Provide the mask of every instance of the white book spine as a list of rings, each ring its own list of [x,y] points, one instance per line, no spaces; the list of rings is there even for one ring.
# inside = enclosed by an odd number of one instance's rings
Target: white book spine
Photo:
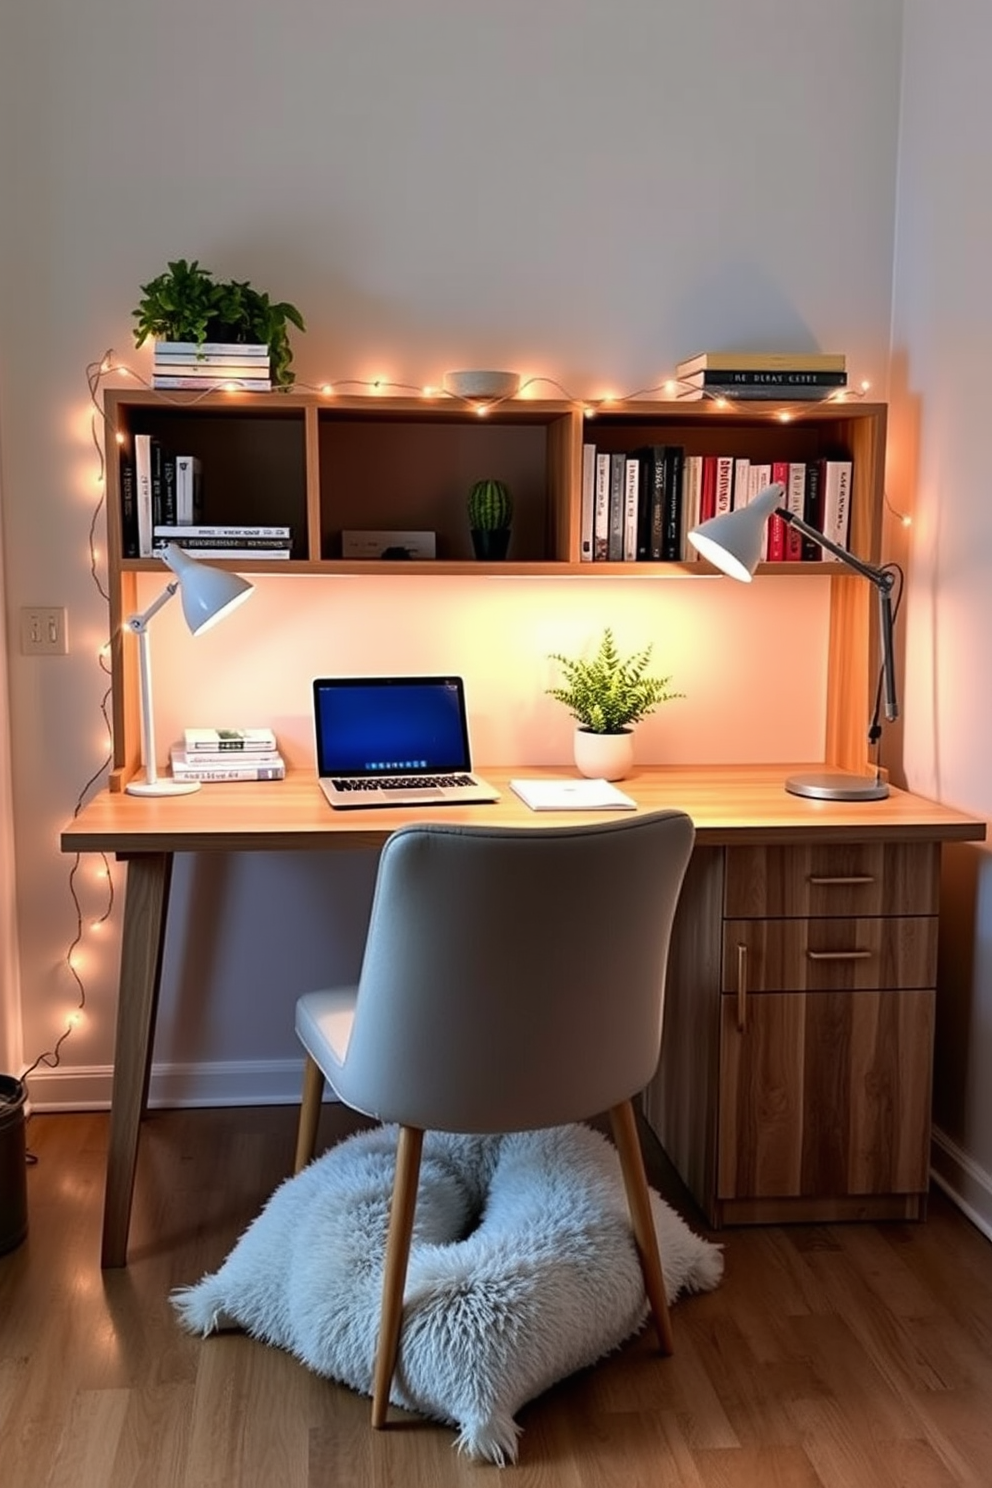
[[[223,387],[229,384],[235,385],[239,391],[254,392],[264,392],[271,391],[271,381],[266,378],[249,378],[218,375],[214,372],[208,377],[161,375],[153,372],[152,384],[155,390],[187,390],[206,391],[214,387]]]
[[[580,560],[584,562],[592,562],[593,554],[596,473],[596,448],[594,444],[583,443],[582,487],[580,521]]]
[[[136,500],[139,556],[148,557],[152,555],[153,518],[152,507],[151,472],[151,436],[137,433],[134,437],[134,448]]]
[[[176,504],[177,526],[187,526],[193,523],[196,508],[195,497],[197,484],[200,479],[200,460],[190,455],[176,455]]]
[[[682,552],[685,561],[695,561],[700,557],[699,553],[686,539],[686,534],[698,525],[700,520],[700,511],[703,457],[699,455],[687,455],[684,460],[683,475],[683,506],[682,515],[683,529]]]
[[[258,525],[254,526],[186,524],[173,526],[165,525],[157,525],[154,529],[155,537],[188,538],[200,537],[220,540],[224,538],[291,538],[291,529],[287,525]]]
[[[784,503],[788,512],[801,519],[804,515],[806,475],[806,462],[790,462],[788,469],[788,480]],[[794,526],[787,525],[785,535],[785,561],[802,561],[802,535]]]
[[[732,505],[735,510],[748,504],[749,495],[750,463],[749,458],[736,458],[734,464],[734,477]]]
[[[771,463],[762,464],[752,463],[750,467],[749,478],[748,501],[752,500],[771,483]],[[763,536],[761,556],[763,560],[767,559],[768,543],[768,525],[766,524]]]
[[[635,561],[637,557],[638,521],[640,462],[637,458],[627,458],[625,464],[625,486],[623,556],[623,561]]]
[[[830,540],[846,549],[848,544],[852,474],[852,462],[848,460],[829,460],[824,460],[822,482],[823,533]],[[824,560],[840,562],[834,555],[824,551],[822,556]]]
[[[596,457],[596,477],[594,523],[594,560],[599,561],[606,561],[608,557],[609,533],[610,458],[610,454],[598,453]]]

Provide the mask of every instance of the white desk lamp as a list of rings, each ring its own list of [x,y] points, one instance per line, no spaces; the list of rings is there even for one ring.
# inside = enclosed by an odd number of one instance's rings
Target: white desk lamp
[[[894,572],[874,567],[858,558],[779,504],[784,494],[784,486],[780,482],[764,488],[747,506],[709,519],[688,533],[688,539],[702,556],[732,578],[749,583],[762,556],[764,531],[770,516],[776,515],[875,585],[879,596],[882,666],[886,718],[892,721],[898,717],[893,648],[893,621],[892,590],[896,582]],[[840,771],[828,771],[794,776],[786,780],[784,788],[793,794],[821,799],[853,801],[884,799],[890,792],[877,767],[874,776],[862,776]],[[878,742],[877,708],[869,733],[870,743]]]
[[[134,615],[126,621],[126,628],[138,637],[141,702],[144,778],[129,782],[125,788],[128,793],[152,796],[187,794],[200,788],[200,781],[178,781],[170,777],[160,779],[157,772],[154,730],[150,657],[148,638],[148,622],[180,590],[186,624],[194,635],[201,633],[222,618],[251,594],[253,585],[239,575],[207,565],[192,558],[173,542],[159,556],[177,576],[143,613]]]

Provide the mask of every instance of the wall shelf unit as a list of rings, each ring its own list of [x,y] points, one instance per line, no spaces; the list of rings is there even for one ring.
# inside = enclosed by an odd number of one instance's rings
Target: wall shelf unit
[[[437,559],[402,561],[403,576],[579,576],[593,579],[690,577],[711,571],[704,563],[589,563],[580,561],[582,443],[611,451],[630,451],[650,443],[682,443],[687,453],[736,454],[755,459],[812,460],[841,452],[853,460],[850,550],[876,564],[880,561],[886,406],[854,402],[718,405],[648,401],[606,405],[590,416],[571,402],[514,399],[480,412],[446,398],[332,397],[319,394],[163,393],[108,388],[104,393],[108,451],[119,441],[120,458],[107,461],[108,568],[112,653],[114,752],[111,789],[119,789],[139,767],[140,741],[136,665],[121,626],[136,607],[136,574],[162,570],[157,559],[123,557],[120,463],[132,454],[135,434],[150,434],[173,452],[196,455],[203,466],[205,523],[284,524],[292,528],[291,560],[274,566],[278,574],[396,574],[397,561],[344,560],[340,555],[343,528],[435,531]],[[799,575],[831,586],[827,721],[823,761],[844,768],[863,768],[878,652],[872,586],[834,563],[762,564],[759,576]],[[516,501],[508,561],[483,564],[473,559],[464,502],[472,481],[489,476],[507,481]],[[273,573],[272,562],[238,558],[239,571]]]

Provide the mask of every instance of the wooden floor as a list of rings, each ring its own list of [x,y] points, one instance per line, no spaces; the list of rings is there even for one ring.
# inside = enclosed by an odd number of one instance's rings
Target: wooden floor
[[[199,1340],[180,1332],[168,1301],[169,1290],[214,1269],[290,1167],[295,1111],[268,1109],[152,1113],[143,1131],[129,1267],[101,1274],[98,1262],[107,1121],[104,1115],[34,1116],[29,1125],[29,1235],[22,1247],[0,1259],[0,1483],[25,1488],[442,1488],[496,1481],[543,1488],[934,1488],[992,1484],[992,1246],[937,1194],[927,1223],[725,1231],[726,1277],[717,1292],[681,1301],[672,1313],[677,1354],[668,1361],[654,1355],[647,1335],[523,1409],[520,1464],[504,1470],[469,1463],[454,1452],[452,1430],[394,1412],[387,1432],[370,1432],[367,1400],[311,1374],[286,1354],[237,1334]],[[652,1180],[703,1231],[657,1153],[649,1161]],[[355,1120],[328,1109],[320,1135],[328,1140]]]

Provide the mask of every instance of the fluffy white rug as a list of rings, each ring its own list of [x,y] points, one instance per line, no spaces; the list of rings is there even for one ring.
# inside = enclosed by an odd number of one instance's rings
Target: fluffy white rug
[[[397,1368],[392,1387],[393,1403],[459,1427],[458,1447],[500,1465],[517,1459],[518,1409],[556,1381],[612,1351],[642,1326],[648,1307],[630,1228],[619,1161],[608,1139],[582,1125],[498,1137],[469,1137],[429,1132],[425,1138]],[[342,1142],[280,1186],[219,1269],[171,1298],[186,1329],[203,1334],[233,1326],[289,1351],[318,1373],[370,1395],[379,1316],[383,1259],[395,1157],[396,1127],[361,1132]],[[668,1297],[714,1288],[723,1274],[721,1249],[696,1236],[657,1194],[651,1193]]]

